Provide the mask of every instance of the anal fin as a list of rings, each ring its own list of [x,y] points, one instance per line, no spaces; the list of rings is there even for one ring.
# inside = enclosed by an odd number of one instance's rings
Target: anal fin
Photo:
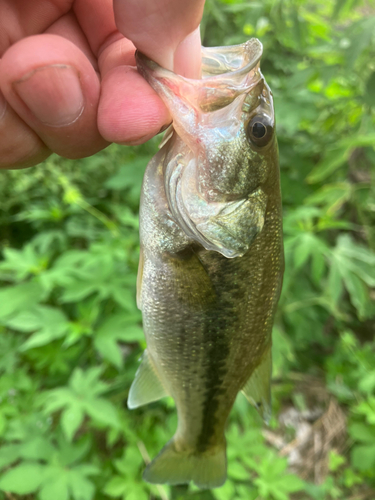
[[[133,382],[130,389],[127,404],[129,410],[158,400],[169,395],[162,383],[159,376],[147,351],[145,349],[141,363],[137,371]]]
[[[267,422],[269,422],[271,415],[271,386],[272,364],[272,360],[271,345],[264,354],[260,364],[255,369],[242,390],[243,393],[250,403],[258,410],[262,417]]]

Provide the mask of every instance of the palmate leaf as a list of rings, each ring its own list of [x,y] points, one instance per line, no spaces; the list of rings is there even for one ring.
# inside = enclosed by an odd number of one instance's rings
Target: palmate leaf
[[[128,190],[127,197],[132,204],[138,204],[139,200],[143,176],[146,167],[150,158],[147,156],[141,156],[136,159],[121,166],[117,173],[106,181],[105,187],[115,190]]]
[[[69,492],[69,488],[66,479],[65,474],[61,475],[57,473],[53,473],[52,470],[49,470],[49,475],[52,476],[50,480],[45,482],[40,490],[39,495],[40,500],[51,500],[52,498],[55,500],[69,500],[70,497]]]
[[[72,405],[65,409],[61,417],[61,425],[64,433],[68,441],[72,441],[75,434],[78,429],[82,423],[84,418],[84,412],[83,408],[77,405]]]
[[[366,16],[366,17],[347,29],[346,35],[347,35],[351,42],[345,53],[348,67],[351,69],[354,65],[362,51],[367,48],[370,44],[373,37],[374,32],[375,28],[375,16]]]
[[[3,287],[0,291],[0,319],[8,319],[12,315],[21,311],[32,307],[45,298],[46,292],[40,283],[36,281],[31,281],[29,282],[11,286]]]
[[[39,495],[41,500],[92,500],[95,490],[94,484],[86,477],[94,474],[98,474],[98,469],[93,467],[88,470],[83,465],[70,469],[66,469],[59,466],[45,466],[45,475],[46,479],[42,485]]]
[[[369,445],[358,445],[354,446],[351,452],[351,462],[354,468],[361,471],[371,470],[375,465],[375,444]]]
[[[144,339],[143,329],[138,324],[141,319],[140,313],[131,314],[118,313],[107,319],[101,324],[96,333],[95,336],[94,344],[99,353],[106,359],[120,369],[123,364],[123,357],[118,342],[138,342]]]
[[[51,272],[57,272],[62,265],[62,273],[57,275],[57,280],[63,288],[60,298],[61,303],[68,303],[77,302],[93,294],[97,294],[98,298],[103,300],[111,297],[114,300],[122,307],[130,312],[136,312],[135,295],[135,282],[136,278],[135,273],[131,272],[128,268],[113,255],[110,253],[90,253],[82,261],[81,258],[73,259],[69,265],[66,261],[60,262],[54,268]]]
[[[120,497],[124,499],[133,498],[143,498],[147,499],[149,495],[144,487],[148,487],[144,483],[140,483],[140,472],[144,463],[139,450],[136,446],[128,446],[124,452],[123,457],[115,461],[115,466],[117,470],[122,475],[117,475],[112,477],[105,487],[105,493],[111,497]]]
[[[95,488],[89,477],[99,473],[98,468],[92,465],[84,464],[68,467],[59,461],[57,456],[57,463],[45,464],[30,462],[24,462],[9,470],[0,477],[0,490],[23,495],[39,491],[38,498],[42,500],[90,500],[94,497]]]
[[[70,323],[62,310],[46,306],[38,305],[33,308],[28,310],[22,311],[18,314],[6,322],[7,326],[13,329],[29,332],[34,331],[33,335],[21,346],[21,350],[25,350],[47,344],[58,338],[63,337],[70,327]]]
[[[343,182],[339,183],[326,184],[315,193],[306,199],[306,203],[324,206],[328,214],[332,214],[341,208],[342,205],[350,199],[352,192],[352,185],[348,182]]]
[[[95,487],[93,483],[86,476],[96,475],[99,473],[98,469],[93,466],[88,466],[82,465],[77,467],[70,472],[69,479],[69,489],[74,500],[89,500],[94,497]]]
[[[320,182],[325,179],[329,176],[344,164],[347,160],[349,156],[350,148],[346,146],[341,145],[331,150],[327,151],[324,157],[321,162],[317,164],[308,176],[306,180],[310,183],[315,183]]]
[[[375,72],[373,72],[368,79],[366,83],[366,91],[364,97],[365,103],[372,107],[375,107]]]
[[[375,425],[370,426],[366,424],[362,423],[354,423],[348,427],[349,433],[352,438],[358,441],[369,444],[375,446]]]
[[[44,479],[44,471],[42,466],[38,463],[31,462],[27,462],[10,469],[1,476],[0,481],[0,491],[6,491],[22,495],[32,493],[38,490]]]
[[[375,286],[375,254],[361,246],[353,242],[349,236],[345,235],[341,235],[338,239],[336,247],[330,253],[329,258],[331,262],[327,291],[334,304],[338,304],[342,293],[343,287],[347,288],[352,304],[357,310],[360,318],[365,318],[370,316],[373,311],[373,307],[367,286]]]
[[[44,408],[46,412],[50,414],[60,409],[64,409],[61,419],[61,425],[67,440],[71,441],[82,422],[85,415],[89,416],[103,425],[115,428],[119,428],[119,421],[118,412],[111,402],[99,396],[102,393],[107,389],[107,385],[100,381],[101,368],[93,367],[85,372],[80,369],[75,369],[69,382],[69,387],[64,387],[55,389],[48,391],[45,397]]]
[[[287,465],[287,460],[275,456],[271,453],[266,454],[259,464],[256,464],[255,467],[258,477],[254,480],[254,484],[258,487],[260,495],[265,498],[273,498],[276,500],[289,500],[289,493],[300,491],[304,489],[304,483],[298,476],[286,473]]]
[[[320,255],[318,256],[322,256],[328,251],[328,247],[324,241],[319,237],[315,234],[311,232],[301,232],[300,235],[296,236],[294,240],[294,264],[296,269],[302,267],[306,262],[310,256],[314,258],[315,253]]]
[[[47,266],[48,260],[46,255],[42,256],[37,252],[33,243],[29,243],[20,250],[12,248],[5,248],[3,252],[4,254],[4,260],[0,264],[0,277],[7,276],[7,275],[12,276],[12,281],[21,281],[30,275],[38,274]]]

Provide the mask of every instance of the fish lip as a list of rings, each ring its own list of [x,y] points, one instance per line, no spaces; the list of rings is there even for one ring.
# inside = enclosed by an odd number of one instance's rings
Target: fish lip
[[[247,75],[256,67],[260,60],[263,52],[263,45],[257,38],[252,38],[245,43],[237,45],[213,47],[202,47],[202,67],[203,79],[205,83],[212,82],[213,84],[220,81],[224,75],[229,75],[234,79]],[[208,68],[208,64],[204,64],[204,59],[209,59],[211,54],[221,54],[223,59],[227,59],[237,54],[237,59],[246,63],[234,70],[215,72],[215,74],[203,68]],[[157,72],[161,75],[170,76],[174,75],[173,71],[164,68],[138,50],[136,50],[135,56],[137,67],[141,74],[146,78],[148,72]],[[202,79],[193,79],[180,76],[183,79],[192,82],[202,82]],[[231,66],[229,62],[226,66],[229,70]]]

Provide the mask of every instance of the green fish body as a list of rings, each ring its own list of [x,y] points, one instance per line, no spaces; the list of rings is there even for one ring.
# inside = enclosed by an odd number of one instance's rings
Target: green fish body
[[[258,67],[263,47],[257,39],[238,46],[202,49],[202,80],[189,80],[161,68],[141,54],[137,55],[138,68],[171,110],[173,126],[159,152],[150,162],[145,173],[141,198],[140,219],[141,255],[138,279],[138,303],[142,311],[147,347],[129,394],[128,407],[134,408],[168,395],[174,398],[178,414],[178,426],[175,436],[146,468],[144,478],[151,483],[179,484],[194,481],[201,489],[221,486],[226,479],[225,424],[238,392],[242,390],[267,420],[270,412],[271,334],[274,316],[281,287],[283,268],[282,221],[278,158],[272,95]]]

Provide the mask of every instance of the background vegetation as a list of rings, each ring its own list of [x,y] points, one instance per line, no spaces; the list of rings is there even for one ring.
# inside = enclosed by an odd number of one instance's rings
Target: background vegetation
[[[125,402],[144,344],[140,314],[135,305],[135,284],[138,255],[138,208],[141,180],[146,164],[156,149],[159,138],[141,147],[113,146],[91,158],[74,162],[54,156],[33,170],[1,172],[0,193],[2,258],[0,265],[0,499],[72,500],[109,499],[137,500],[190,498],[225,500],[252,500],[325,499],[368,500],[375,499],[375,303],[375,166],[375,8],[368,2],[352,0],[208,0],[202,26],[205,45],[237,44],[255,35],[264,43],[262,69],[275,95],[284,207],[286,274],[274,332],[274,415],[270,428],[265,428],[254,410],[239,396],[228,426],[229,479],[222,488],[201,493],[195,489],[149,486],[140,479],[144,465],[172,435],[177,421],[172,402],[168,400],[129,412]]]

